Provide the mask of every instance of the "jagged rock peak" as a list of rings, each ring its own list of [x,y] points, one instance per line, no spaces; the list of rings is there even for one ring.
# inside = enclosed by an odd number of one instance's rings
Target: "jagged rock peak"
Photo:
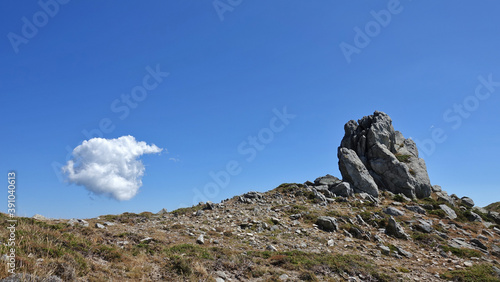
[[[338,149],[339,167],[344,181],[350,183],[356,193],[365,192],[377,198],[380,190],[387,190],[397,194],[401,193],[411,198],[424,198],[430,195],[432,187],[427,172],[425,161],[418,156],[418,150],[414,141],[410,139],[405,139],[402,133],[394,130],[391,118],[384,112],[375,111],[373,115],[366,116],[357,121],[351,120],[344,125],[345,134]]]

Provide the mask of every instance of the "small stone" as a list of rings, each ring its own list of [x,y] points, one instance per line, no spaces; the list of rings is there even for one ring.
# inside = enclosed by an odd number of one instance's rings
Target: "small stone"
[[[338,223],[337,225],[337,221],[335,218],[327,216],[321,216],[317,219],[316,223],[320,229],[325,230],[323,231],[331,232],[339,230]]]
[[[277,225],[280,224],[280,220],[278,218],[274,217],[272,217],[271,220],[273,223]]]
[[[266,248],[267,250],[277,252],[278,251],[277,248],[272,245],[268,245]]]
[[[378,245],[378,247],[384,255],[389,255],[391,251],[390,252],[390,248],[384,245]]]
[[[225,280],[223,278],[219,277],[218,277],[214,280],[217,282],[225,282]]]
[[[403,249],[399,247],[396,247],[398,252],[398,254],[402,255],[408,258],[412,258],[413,256],[413,254],[409,253],[411,252],[406,251]]]
[[[97,223],[96,222],[95,227],[101,229],[105,229],[105,226],[103,224]]]
[[[331,239],[327,241],[327,245],[330,247],[334,246],[335,244],[334,240],[332,239]]]
[[[217,271],[216,274],[217,276],[224,279],[228,279],[228,278],[225,272],[221,271]]]
[[[405,206],[405,208],[416,213],[422,214],[426,214],[426,210],[423,208],[417,205],[407,205],[409,206]]]
[[[46,220],[48,219],[44,216],[39,214],[35,214],[32,218],[38,220]]]
[[[279,276],[279,280],[284,281],[285,281],[290,277],[286,274],[283,274]]]
[[[103,224],[106,226],[113,226],[116,224],[112,222],[104,222]]]
[[[472,267],[473,265],[473,263],[469,261],[465,261],[464,264],[464,266],[468,267]]]
[[[151,237],[147,237],[139,241],[141,242],[148,243],[152,241],[154,239]]]
[[[484,250],[487,250],[487,247],[478,239],[477,238],[470,240],[470,242],[471,244],[476,246]]]
[[[471,198],[467,197],[462,197],[461,199],[461,203],[466,206],[470,208],[471,208],[475,205],[473,200]]]
[[[196,243],[200,244],[204,244],[204,237],[202,234],[197,238]]]
[[[204,214],[203,210],[198,210],[195,212],[195,216],[200,216]]]

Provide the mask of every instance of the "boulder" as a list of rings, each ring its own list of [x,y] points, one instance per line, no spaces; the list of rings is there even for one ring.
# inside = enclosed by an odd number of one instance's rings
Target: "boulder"
[[[417,205],[408,205],[406,206],[405,207],[405,208],[416,213],[422,214],[426,214],[426,210],[423,208]]]
[[[442,204],[438,206],[446,213],[446,214],[451,220],[452,218],[452,220],[457,218],[457,216],[454,210],[452,209],[448,206],[444,204]]]
[[[39,214],[36,214],[31,218],[42,221],[44,220],[48,220],[49,219],[44,216]]]
[[[408,240],[410,238],[408,234],[406,234],[404,230],[395,220],[392,216],[389,219],[388,224],[385,231],[387,235],[393,236],[397,238],[402,239]]]
[[[335,185],[330,188],[329,189],[330,192],[338,196],[347,197],[353,196],[354,194],[354,192],[351,186],[348,182],[341,182]]]
[[[500,247],[499,247],[496,245],[492,244],[491,247],[491,254],[495,256],[500,258]]]
[[[329,174],[326,174],[328,175],[322,177],[318,177],[314,182],[315,185],[322,185],[333,186],[340,183],[342,181],[336,177]]]
[[[436,192],[438,202],[439,201],[443,201],[451,205],[451,206],[455,206],[455,201],[448,195],[446,191],[442,191],[440,192]]]
[[[387,190],[396,194],[401,193],[411,198],[424,198],[430,196],[432,189],[424,160],[419,158],[417,146],[413,140],[404,138],[400,132],[394,130],[390,117],[385,113],[376,111],[373,115],[363,117],[358,122],[351,120],[344,125],[345,134],[338,149],[339,167],[344,181],[351,183],[355,192],[361,191],[373,195],[378,194],[378,189]]]
[[[478,222],[482,222],[482,217],[477,214],[473,212],[470,212],[467,217],[468,220],[471,221]]]
[[[432,188],[432,192],[441,192],[442,190],[441,186],[437,185],[433,185]]]
[[[404,212],[394,207],[388,207],[384,209],[383,212],[389,215],[394,216],[400,216],[404,215]]]
[[[317,219],[316,223],[320,229],[321,229],[328,232],[338,231],[339,229],[337,222],[337,221],[335,218],[327,216],[321,216]]]
[[[200,244],[204,244],[204,237],[201,233],[201,236],[200,234],[196,241],[196,243]]]
[[[163,208],[156,214],[159,215],[163,215],[168,213],[167,209]]]
[[[465,206],[469,208],[471,208],[475,205],[473,200],[471,198],[467,197],[462,197],[461,199],[461,203]]]

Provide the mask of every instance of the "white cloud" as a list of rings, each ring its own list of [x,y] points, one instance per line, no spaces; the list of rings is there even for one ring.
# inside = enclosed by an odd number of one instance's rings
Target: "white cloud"
[[[68,161],[62,170],[67,177],[70,183],[83,186],[89,191],[99,195],[106,195],[118,200],[128,200],[134,197],[142,185],[142,178],[145,169],[139,157],[145,154],[159,153],[164,149],[158,148],[155,144],[149,145],[142,141],[138,143],[134,137],[129,135],[120,137],[115,139],[93,138],[82,143],[73,150],[73,159]]]

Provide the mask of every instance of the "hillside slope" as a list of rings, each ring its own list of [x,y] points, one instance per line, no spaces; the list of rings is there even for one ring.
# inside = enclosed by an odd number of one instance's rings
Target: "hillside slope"
[[[32,275],[34,282],[51,276],[54,281],[219,281],[398,281],[435,281],[472,277],[470,281],[499,281],[500,229],[494,224],[470,216],[477,211],[456,200],[454,206],[439,200],[434,192],[429,199],[409,200],[404,196],[383,192],[378,200],[361,193],[353,197],[339,197],[329,198],[320,193],[310,184],[284,184],[266,193],[251,192],[216,204],[209,203],[160,214],[145,213],[137,214],[108,215],[88,220],[38,220],[27,218],[18,218],[17,272]],[[397,233],[389,231],[393,217],[400,231],[408,235],[398,240]],[[457,218],[452,221],[439,205],[445,205],[456,213]],[[5,268],[0,268],[1,278],[8,275]],[[6,238],[8,234],[5,229],[1,229],[1,237]],[[5,226],[7,217],[3,214],[1,220]],[[480,215],[486,220],[491,221],[485,213]],[[6,253],[6,248],[2,243],[1,252]]]

